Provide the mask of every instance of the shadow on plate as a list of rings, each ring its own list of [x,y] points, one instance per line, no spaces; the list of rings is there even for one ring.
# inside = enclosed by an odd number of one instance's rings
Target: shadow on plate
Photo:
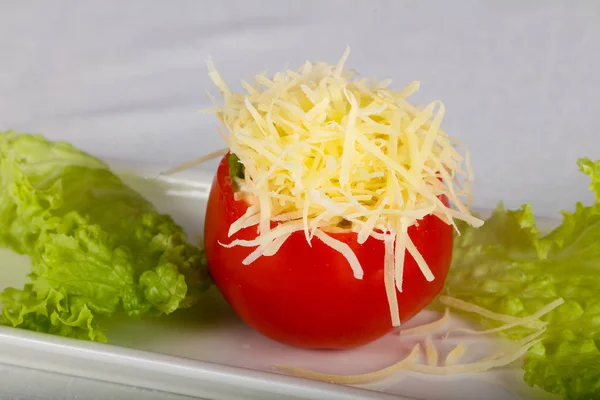
[[[104,319],[99,319],[99,325],[107,336],[110,344],[138,347],[142,342],[151,341],[158,338],[165,339],[185,333],[197,335],[211,335],[216,331],[232,325],[238,325],[242,323],[221,295],[217,288],[213,286],[203,296],[196,305],[187,309],[178,310],[170,315],[154,318],[148,317],[138,320],[122,314]]]

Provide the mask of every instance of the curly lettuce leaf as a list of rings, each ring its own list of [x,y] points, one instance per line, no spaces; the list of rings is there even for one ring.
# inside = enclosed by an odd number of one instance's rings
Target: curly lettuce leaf
[[[574,212],[563,212],[563,223],[546,236],[540,236],[530,205],[526,205],[517,210],[508,210],[498,207],[482,228],[476,229],[461,225],[462,235],[456,237],[453,262],[444,291],[447,294],[503,314],[522,317],[533,313],[544,305],[560,297],[566,300],[564,304],[541,319],[549,322],[544,340],[529,350],[523,362],[524,380],[531,386],[536,385],[546,390],[572,400],[600,398],[600,162],[582,158],[578,163],[580,170],[591,177],[590,189],[596,194],[596,202],[588,207],[578,202]],[[521,339],[531,332],[513,329],[505,334],[512,339]],[[481,319],[480,323],[490,326],[490,321]]]
[[[183,230],[169,216],[161,214],[141,195],[127,186],[101,161],[65,143],[53,143],[37,135],[23,135],[8,131],[0,134],[0,229],[0,245],[30,257],[32,265],[29,283],[21,290],[9,288],[0,294],[2,309],[0,324],[83,339],[102,341],[106,339],[97,325],[97,316],[109,316],[121,311],[132,317],[155,316],[172,313],[179,308],[190,307],[211,284],[203,251],[190,244]]]

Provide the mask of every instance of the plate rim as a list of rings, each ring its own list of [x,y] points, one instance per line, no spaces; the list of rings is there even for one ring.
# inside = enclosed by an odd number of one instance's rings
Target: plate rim
[[[252,394],[264,396],[265,392],[275,395],[283,396],[292,394],[296,398],[302,398],[320,400],[356,400],[363,399],[392,400],[419,400],[413,397],[400,396],[358,387],[322,382],[271,372],[181,357],[109,344],[85,341],[11,327],[0,326],[0,363],[99,380],[128,385],[132,385],[128,380],[132,374],[144,383],[141,387],[195,397],[202,396],[198,391],[203,386],[210,387],[221,385],[225,390],[221,393],[213,393],[222,396],[210,397],[217,399],[228,399],[237,398],[231,389],[243,389],[245,396]],[[178,376],[187,379],[193,379],[196,384],[179,387],[171,385],[164,380],[158,380],[140,377],[140,372],[163,376],[167,378]],[[93,371],[99,371],[100,365],[120,367],[121,377],[116,373],[111,376],[100,376]],[[74,362],[87,362],[92,368],[75,369],[68,365]]]
[[[210,398],[227,400],[232,399],[252,398],[267,399],[265,395],[298,399],[333,400],[375,399],[420,400],[415,397],[396,395],[358,386],[336,384],[301,378],[279,373],[183,357],[110,344],[90,342],[0,325],[0,363],[127,385],[202,398],[208,394],[200,389],[207,388],[212,390]],[[169,185],[187,186],[192,182],[202,185],[201,191],[207,196],[214,173],[201,167],[180,172],[168,178],[159,173],[171,167],[162,163],[142,163],[137,161],[107,157],[101,159],[120,177],[126,175],[147,180],[157,180]],[[120,373],[102,373],[102,369],[107,366],[120,367]],[[188,384],[177,385],[167,382],[171,379],[189,379]],[[86,368],[75,368],[69,364],[80,365],[87,362]],[[479,212],[489,215],[492,211],[488,209]],[[550,218],[557,223],[558,219]],[[238,397],[241,392],[244,397]]]

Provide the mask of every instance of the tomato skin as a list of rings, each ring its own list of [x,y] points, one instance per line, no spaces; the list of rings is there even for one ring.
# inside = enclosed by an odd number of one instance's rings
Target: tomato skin
[[[343,349],[364,345],[388,333],[392,327],[384,283],[384,243],[371,237],[361,246],[356,241],[356,234],[349,232],[330,235],[348,244],[354,251],[364,270],[363,280],[355,279],[346,258],[314,237],[311,248],[302,231],[291,235],[275,255],[259,258],[248,266],[241,262],[254,248],[236,246],[229,248],[222,246],[236,239],[253,240],[257,235],[257,227],[246,228],[228,238],[228,231],[231,224],[244,214],[248,206],[245,201],[235,201],[233,184],[229,175],[229,166],[225,157],[219,165],[210,193],[206,212],[204,242],[210,272],[216,284],[229,304],[243,321],[264,335],[280,342],[299,347],[318,349]],[[416,225],[409,228],[409,235],[433,272],[435,280],[431,282],[426,281],[413,258],[406,252],[404,269],[403,292],[398,294],[401,321],[406,322],[430,303],[442,289],[451,261],[453,236],[452,227],[433,216],[427,216]]]

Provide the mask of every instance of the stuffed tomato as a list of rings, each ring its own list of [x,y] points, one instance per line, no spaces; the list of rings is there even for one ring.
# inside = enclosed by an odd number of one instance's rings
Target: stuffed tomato
[[[469,213],[471,171],[466,157],[457,152],[456,142],[439,128],[445,110],[439,101],[424,107],[414,107],[404,99],[419,87],[415,83],[398,92],[386,88],[385,83],[359,79],[342,69],[347,53],[338,65],[307,63],[297,71],[284,71],[269,79],[264,74],[256,76],[254,85],[243,82],[247,94],[232,92],[211,64],[210,76],[223,96],[224,104],[213,109],[224,128],[223,136],[227,143],[210,192],[205,221],[204,244],[211,276],[231,307],[249,325],[272,339],[298,347],[334,349],[350,348],[371,342],[408,320],[429,304],[442,289],[451,262],[453,234],[458,219],[478,227],[482,222]]]
[[[377,339],[392,329],[389,306],[384,285],[384,242],[371,237],[362,244],[357,244],[357,234],[351,231],[330,233],[332,237],[349,245],[364,269],[363,279],[356,279],[346,259],[339,253],[316,238],[309,245],[302,230],[294,232],[274,255],[260,258],[248,265],[243,265],[243,261],[253,250],[245,247],[227,247],[222,245],[233,240],[252,240],[257,236],[256,227],[245,228],[230,237],[228,233],[232,224],[245,214],[249,205],[244,199],[236,200],[228,160],[224,157],[219,166],[209,196],[205,222],[205,249],[211,274],[217,286],[236,313],[249,325],[266,336],[278,341],[298,347],[336,349],[355,347]],[[410,227],[408,234],[436,277],[433,282],[427,282],[412,256],[406,255],[404,267],[404,290],[397,293],[400,320],[406,321],[429,304],[441,290],[451,262],[453,233],[452,227],[433,216],[425,216],[419,225]]]

